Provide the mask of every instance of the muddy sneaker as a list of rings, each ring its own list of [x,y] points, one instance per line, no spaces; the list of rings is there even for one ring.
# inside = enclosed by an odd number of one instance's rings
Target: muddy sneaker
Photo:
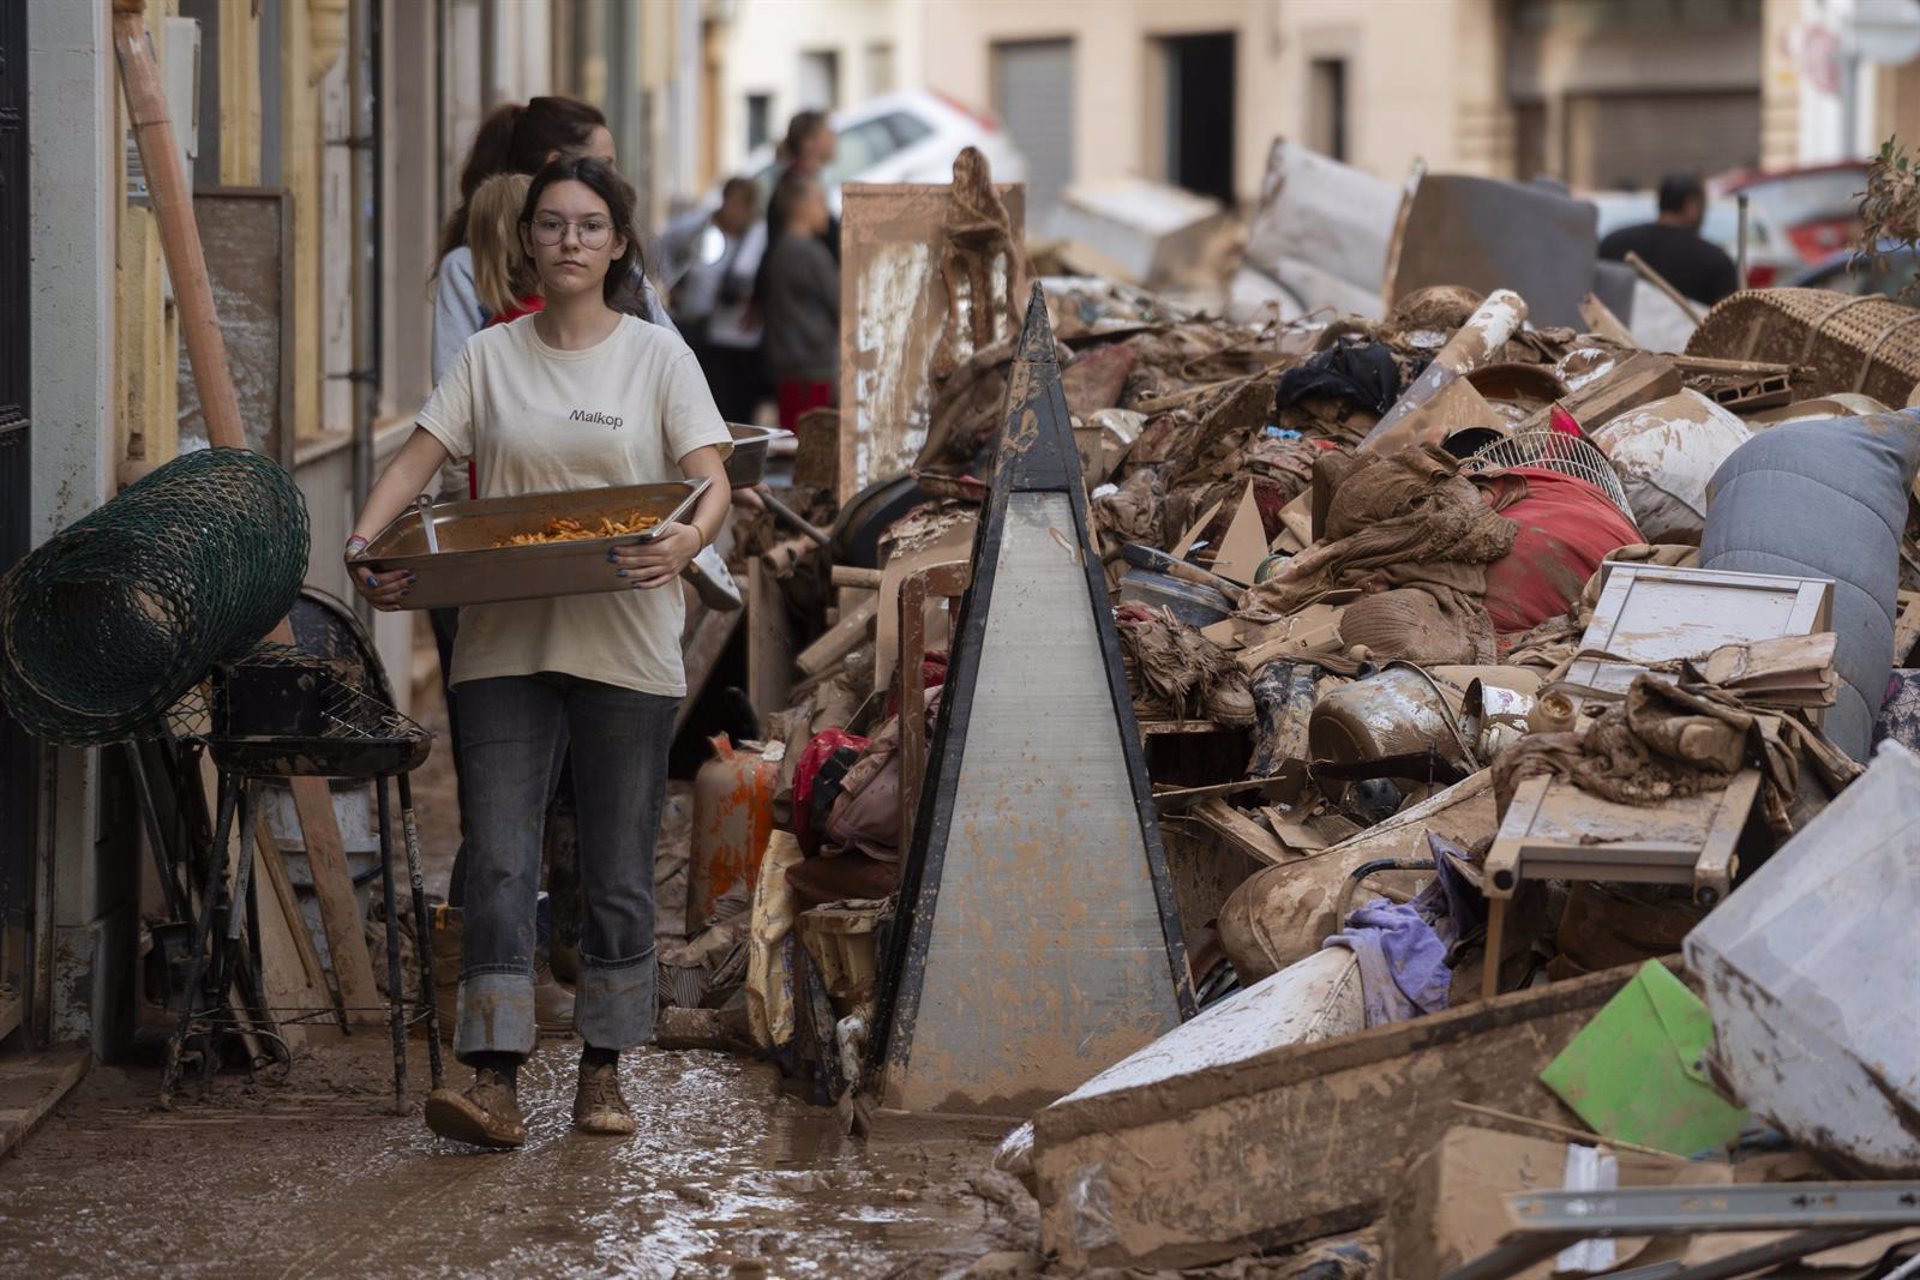
[[[525,1144],[526,1129],[515,1095],[502,1076],[492,1070],[477,1070],[473,1083],[463,1093],[444,1088],[431,1092],[425,1104],[425,1121],[430,1130],[438,1136],[478,1146],[499,1149],[515,1149]]]
[[[573,1112],[573,1123],[576,1128],[587,1133],[620,1136],[635,1133],[635,1121],[619,1087],[618,1069],[615,1065],[593,1066],[582,1064]]]

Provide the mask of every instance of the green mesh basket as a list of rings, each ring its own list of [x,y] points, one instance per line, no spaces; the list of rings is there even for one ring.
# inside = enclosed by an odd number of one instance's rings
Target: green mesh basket
[[[309,521],[302,495],[286,470],[260,454],[238,449],[210,449],[184,454],[157,469],[32,552],[0,580],[0,696],[23,727],[43,740],[70,745],[92,745],[155,733],[168,709],[202,680],[215,662],[246,652],[284,617],[296,598],[309,561]]]

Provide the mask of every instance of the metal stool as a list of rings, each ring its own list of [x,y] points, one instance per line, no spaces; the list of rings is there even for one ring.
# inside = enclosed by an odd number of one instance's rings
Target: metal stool
[[[421,1001],[427,1025],[432,1082],[437,1089],[443,1078],[428,914],[422,883],[409,773],[427,758],[431,734],[359,684],[366,675],[381,676],[355,657],[323,657],[280,646],[262,646],[241,659],[215,669],[212,685],[212,727],[203,740],[219,772],[218,818],[193,935],[186,1010],[169,1041],[160,1100],[166,1105],[178,1080],[182,1048],[195,1020],[194,1000],[203,977],[212,972],[215,1013],[227,1012],[229,982],[237,975],[243,979],[243,999],[254,1008],[253,1020],[270,1022],[258,984],[258,916],[252,870],[254,840],[250,836],[250,785],[255,779],[303,776],[368,779],[376,789],[381,878],[387,925],[389,1026],[393,1037],[395,1112],[405,1112],[406,1023],[392,854],[389,778],[397,778],[420,964]],[[243,837],[230,895],[225,890],[226,852],[236,818]],[[225,929],[208,945],[215,918],[225,909]],[[244,917],[252,949],[239,946]]]

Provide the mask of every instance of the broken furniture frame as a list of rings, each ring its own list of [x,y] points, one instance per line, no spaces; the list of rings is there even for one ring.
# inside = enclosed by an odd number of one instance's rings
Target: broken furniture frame
[[[1736,774],[1725,789],[1672,800],[1659,807],[1634,807],[1585,792],[1567,779],[1532,777],[1520,783],[1484,863],[1484,887],[1488,903],[1487,964],[1483,975],[1482,998],[1498,994],[1500,956],[1509,904],[1524,879],[1564,879],[1609,882],[1693,885],[1694,900],[1709,906],[1726,896],[1737,867],[1736,849],[1756,802],[1762,780],[1759,769],[1747,768]],[[1569,798],[1587,811],[1576,821],[1556,825],[1547,812],[1549,799]],[[1606,830],[1611,821],[1621,825],[1614,833]]]
[[[911,849],[913,826],[926,767],[928,745],[925,712],[926,605],[929,597],[945,599],[950,606],[964,596],[971,579],[971,566],[966,560],[924,568],[902,579],[898,602],[900,717],[900,850]]]
[[[1717,1264],[1657,1272],[1675,1278],[1738,1275],[1771,1262],[1790,1261],[1851,1240],[1920,1225],[1920,1182],[1754,1183],[1721,1187],[1637,1187],[1603,1191],[1546,1191],[1510,1195],[1507,1201],[1516,1226],[1499,1247],[1448,1273],[1444,1280],[1504,1280],[1582,1240],[1647,1236],[1688,1236],[1700,1233],[1793,1230],[1799,1234],[1749,1265],[1730,1271]]]

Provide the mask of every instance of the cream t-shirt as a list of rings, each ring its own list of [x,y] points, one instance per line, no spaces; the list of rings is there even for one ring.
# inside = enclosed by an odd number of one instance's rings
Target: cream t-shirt
[[[609,337],[587,350],[565,351],[544,344],[530,316],[474,334],[441,380],[416,420],[458,459],[475,458],[481,498],[680,480],[679,460],[707,444],[731,452],[731,439],[691,349],[672,331],[624,315]],[[462,607],[451,683],[552,671],[663,696],[685,695],[681,645],[685,609],[678,581],[665,587]]]

